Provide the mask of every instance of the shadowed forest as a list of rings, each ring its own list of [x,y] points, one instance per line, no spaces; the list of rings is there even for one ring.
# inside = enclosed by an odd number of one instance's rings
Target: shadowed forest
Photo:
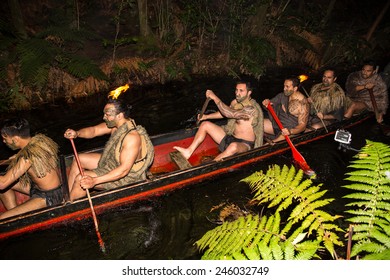
[[[0,22],[0,112],[24,110],[60,99],[71,102],[80,97],[106,91],[125,84],[137,85],[162,84],[173,81],[191,80],[196,76],[225,76],[240,77],[244,75],[260,79],[271,69],[290,67],[299,67],[315,72],[330,66],[346,69],[357,67],[367,58],[374,59],[382,66],[387,64],[389,57],[389,39],[390,26],[388,12],[390,1],[386,0],[369,1],[303,0],[153,0],[67,0],[63,1],[47,0],[7,0],[0,4],[1,17]]]

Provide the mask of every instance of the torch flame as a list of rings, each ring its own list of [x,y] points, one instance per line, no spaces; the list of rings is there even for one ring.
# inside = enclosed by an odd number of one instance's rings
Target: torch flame
[[[127,84],[123,86],[121,86],[119,87],[114,90],[110,91],[109,95],[108,96],[108,97],[112,97],[113,99],[117,99],[121,93],[126,91],[129,87],[129,85]]]
[[[309,78],[308,77],[308,76],[303,74],[299,76],[298,77],[300,81],[300,83],[301,83]]]

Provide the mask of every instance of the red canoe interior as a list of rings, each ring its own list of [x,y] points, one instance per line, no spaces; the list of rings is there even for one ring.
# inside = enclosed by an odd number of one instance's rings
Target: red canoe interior
[[[175,151],[172,146],[188,147],[192,141],[193,137],[187,138],[176,141],[162,144],[155,146],[155,154],[154,161],[152,165],[149,170],[152,175],[159,175],[177,170],[179,169],[177,165],[171,160],[170,153]],[[218,147],[214,141],[208,136],[207,136],[205,140],[198,148],[190,158],[189,163],[194,166],[198,165],[205,161],[213,159],[219,152]],[[26,195],[16,192],[17,200],[19,204],[27,200],[29,197]],[[5,211],[4,205],[0,202],[0,213]]]

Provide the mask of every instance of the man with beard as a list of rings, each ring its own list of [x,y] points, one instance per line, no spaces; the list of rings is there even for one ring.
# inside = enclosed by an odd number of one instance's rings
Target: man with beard
[[[377,107],[377,114],[376,118],[378,123],[383,123],[383,116],[386,112],[388,107],[388,94],[386,85],[381,76],[376,73],[375,64],[373,61],[368,61],[364,63],[362,70],[351,73],[347,78],[346,85],[347,96],[351,98],[353,102],[346,111],[344,117],[349,118],[355,113],[360,113],[366,109],[370,111],[375,111],[372,100],[371,100],[369,91],[372,90]]]
[[[310,94],[310,98],[307,99],[310,105],[310,113],[309,122],[311,126],[316,129],[323,127],[323,123],[328,124],[335,120],[340,121],[343,119],[344,113],[344,106],[352,102],[345,95],[344,90],[335,82],[337,78],[333,69],[328,69],[323,72],[322,83],[315,84],[311,89]]]
[[[67,129],[64,134],[64,138],[73,139],[79,137],[88,139],[108,134],[111,135],[105,146],[103,153],[84,153],[79,155],[80,163],[83,168],[87,169],[82,176],[75,160],[72,163],[68,179],[70,194],[70,201],[86,196],[86,189],[107,190],[146,179],[146,173],[147,169],[152,163],[154,156],[154,149],[150,139],[145,129],[141,126],[137,126],[134,120],[130,118],[130,114],[131,106],[127,105],[121,100],[109,97],[103,111],[104,115],[103,118],[104,122],[94,126],[83,128],[79,130]]]
[[[270,102],[273,107],[275,112],[284,127],[282,131],[279,128],[276,122],[272,117],[264,119],[264,132],[274,136],[273,142],[276,142],[285,139],[285,135],[289,136],[301,133],[301,132],[305,131],[308,121],[309,113],[309,107],[307,99],[302,93],[298,91],[299,79],[295,77],[285,78],[284,85],[284,92],[280,93],[270,100],[271,99],[264,99],[262,103],[266,108]]]
[[[210,135],[213,140],[218,144],[221,152],[214,160],[219,161],[226,157],[258,147],[263,144],[263,113],[261,107],[255,100],[251,98],[252,90],[249,82],[240,81],[236,83],[235,95],[235,99],[231,101],[230,106],[225,104],[217,97],[213,91],[209,90],[206,91],[206,97],[214,101],[220,111],[214,113],[204,115],[198,120],[203,121],[200,126],[190,146],[186,148],[174,146],[174,149],[178,150],[187,160],[204,140],[206,135]],[[225,117],[229,119],[226,126],[220,126],[209,121],[204,121],[211,119],[220,119]]]
[[[5,218],[48,206],[56,205],[63,202],[63,191],[61,185],[61,181],[58,172],[58,145],[50,138],[42,134],[37,134],[31,138],[30,133],[30,126],[27,120],[20,118],[13,118],[5,121],[1,131],[1,135],[5,144],[13,150],[20,150],[18,153],[10,158],[10,163],[5,174],[0,177],[0,198],[7,211],[0,215],[0,220]],[[30,196],[29,200],[19,205],[17,204],[15,192],[23,193]]]

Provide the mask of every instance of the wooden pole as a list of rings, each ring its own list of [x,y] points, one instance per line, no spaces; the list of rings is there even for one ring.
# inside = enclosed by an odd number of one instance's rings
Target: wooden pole
[[[200,122],[200,120],[203,116],[206,109],[210,100],[212,99],[208,98],[207,98],[203,105],[202,109],[199,115],[199,117],[196,123],[196,126],[198,126]]]
[[[92,214],[95,227],[95,229],[98,239],[100,247],[103,253],[105,253],[106,252],[105,245],[101,237],[101,235],[99,231],[97,219],[94,209],[92,201],[90,196],[89,189],[86,189],[86,191]],[[73,148],[75,159],[76,161],[81,175],[84,176],[83,168],[82,168],[78,155],[73,139],[69,139],[71,142]]]

